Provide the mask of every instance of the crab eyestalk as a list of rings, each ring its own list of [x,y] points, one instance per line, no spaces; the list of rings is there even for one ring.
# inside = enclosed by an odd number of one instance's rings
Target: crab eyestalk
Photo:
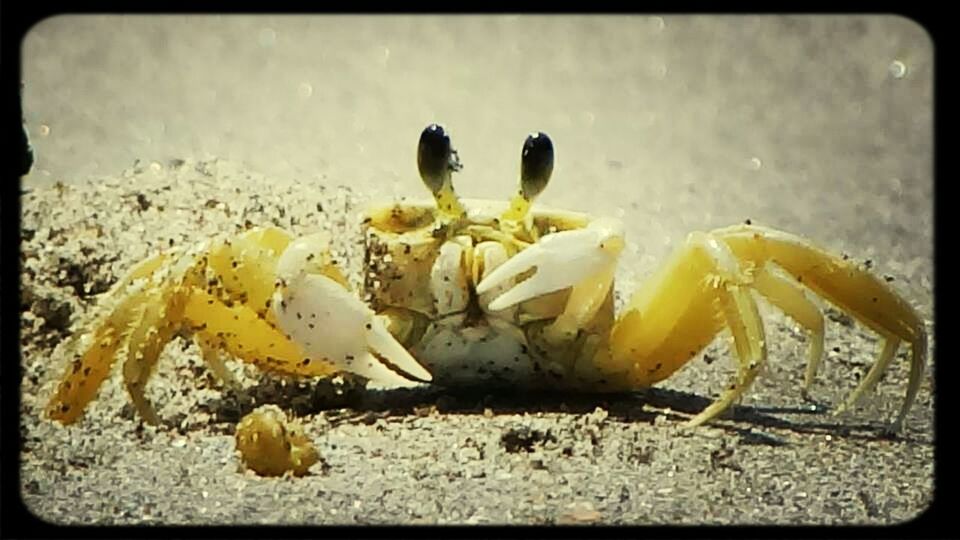
[[[462,169],[457,152],[452,147],[449,136],[445,132],[443,128],[437,124],[432,124],[423,130],[418,145],[417,159],[419,172],[424,183],[430,190],[436,201],[439,212],[444,216],[453,219],[465,218],[466,212],[457,197],[452,184],[452,173]]]
[[[547,134],[540,132],[534,132],[527,137],[522,148],[520,188],[518,193],[512,199],[508,210],[503,214],[502,218],[507,220],[520,221],[526,217],[534,199],[541,193],[546,186],[552,173],[554,160],[554,151],[552,142]]]

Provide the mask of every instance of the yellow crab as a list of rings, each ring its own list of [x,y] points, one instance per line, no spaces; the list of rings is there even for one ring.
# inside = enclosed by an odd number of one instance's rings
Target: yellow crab
[[[615,266],[625,242],[620,222],[573,212],[532,208],[533,199],[545,188],[553,169],[553,144],[543,132],[530,135],[523,145],[519,193],[509,202],[460,200],[450,180],[461,164],[443,128],[431,124],[421,134],[417,155],[420,174],[435,200],[421,203],[397,203],[373,209],[363,219],[366,251],[365,302],[353,292],[328,251],[329,239],[324,233],[296,239],[278,228],[256,228],[236,237],[211,240],[191,249],[174,249],[139,263],[110,291],[90,332],[85,335],[46,411],[64,424],[77,420],[120,355],[126,388],[143,419],[156,424],[157,417],[144,396],[144,387],[165,344],[180,332],[193,334],[213,372],[228,380],[221,352],[268,370],[302,376],[327,376],[342,371],[405,385],[427,382],[447,386],[482,384],[616,391],[646,388],[672,375],[728,327],[732,335],[739,367],[735,378],[718,399],[689,422],[698,426],[722,413],[747,390],[767,359],[764,328],[754,297],[760,293],[808,331],[810,344],[804,383],[808,388],[823,354],[824,319],[805,289],[819,294],[879,334],[883,345],[878,360],[842,408],[848,407],[876,383],[903,341],[912,347],[907,395],[892,428],[899,430],[920,386],[927,348],[924,324],[913,308],[882,281],[857,264],[824,251],[801,237],[755,225],[740,225],[692,235],[634,295],[618,318],[614,315],[613,288]]]

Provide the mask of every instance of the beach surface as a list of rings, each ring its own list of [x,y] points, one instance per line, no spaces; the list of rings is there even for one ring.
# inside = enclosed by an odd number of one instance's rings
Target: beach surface
[[[34,28],[24,42],[24,117],[37,162],[22,182],[21,492],[28,509],[49,522],[81,524],[728,524],[891,524],[911,520],[925,510],[934,496],[932,45],[922,27],[897,17],[357,17],[87,17],[50,18]],[[557,151],[553,178],[537,203],[623,219],[628,242],[617,275],[617,305],[690,233],[747,221],[786,230],[868,264],[917,309],[931,337],[927,373],[900,435],[885,433],[906,394],[908,355],[902,350],[875,391],[845,415],[831,416],[878,356],[879,338],[827,304],[826,356],[811,391],[818,407],[800,397],[807,341],[803,331],[763,299],[769,364],[737,408],[708,426],[690,430],[681,424],[708,405],[730,382],[735,367],[726,332],[676,375],[650,390],[624,395],[530,394],[495,388],[467,393],[425,386],[413,389],[363,388],[328,381],[283,379],[231,361],[242,390],[225,390],[213,379],[192,341],[177,337],[166,347],[147,392],[162,421],[157,427],[142,424],[128,400],[118,365],[80,421],[65,428],[40,414],[65,366],[67,343],[88,324],[98,300],[133,264],[161,250],[265,225],[278,225],[298,235],[325,229],[355,286],[363,272],[358,213],[374,202],[428,197],[417,175],[415,149],[420,130],[433,121],[446,126],[466,168],[453,179],[462,196],[504,199],[516,190],[521,143],[531,130],[549,132]],[[323,459],[302,478],[261,478],[243,469],[234,450],[234,427],[243,413],[272,402],[301,420]]]

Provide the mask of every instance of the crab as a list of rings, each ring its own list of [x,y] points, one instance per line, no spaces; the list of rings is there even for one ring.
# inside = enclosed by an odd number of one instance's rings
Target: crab
[[[747,391],[768,359],[764,327],[755,297],[760,294],[804,328],[809,342],[802,392],[805,397],[824,352],[824,317],[808,290],[833,304],[879,335],[883,344],[877,360],[837,413],[849,407],[876,384],[904,341],[910,347],[909,381],[904,402],[891,428],[899,431],[920,387],[928,347],[923,321],[909,303],[864,266],[815,246],[805,238],[751,223],[692,234],[633,295],[618,316],[614,311],[614,274],[625,243],[622,224],[617,220],[532,205],[553,174],[554,152],[550,138],[540,131],[527,137],[522,147],[519,191],[508,201],[459,199],[453,187],[452,175],[462,167],[445,129],[432,123],[421,134],[417,151],[418,172],[434,199],[421,202],[395,202],[370,209],[363,217],[365,268],[363,296],[354,293],[330,252],[330,237],[324,232],[296,238],[276,227],[255,228],[236,236],[216,238],[190,248],[171,248],[136,265],[108,292],[89,332],[81,334],[62,380],[46,408],[48,416],[67,425],[79,418],[118,357],[123,357],[123,379],[135,408],[148,423],[159,422],[143,391],[163,349],[177,335],[193,335],[210,370],[227,382],[232,379],[223,362],[226,355],[287,376],[329,377],[341,371],[402,386],[429,383],[449,387],[480,385],[618,392],[644,389],[665,379],[693,359],[726,328],[731,333],[738,371],[720,396],[687,423],[696,427],[719,416]]]

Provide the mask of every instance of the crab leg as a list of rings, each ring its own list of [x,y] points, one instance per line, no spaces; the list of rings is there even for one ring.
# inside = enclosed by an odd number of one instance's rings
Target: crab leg
[[[148,291],[150,286],[157,283],[157,270],[170,258],[166,255],[157,255],[138,264],[112,288],[107,297],[113,301],[107,303],[106,311],[96,318],[90,333],[78,332],[67,346],[68,354],[75,355],[67,366],[61,381],[46,407],[47,416],[66,424],[71,423],[80,417],[85,407],[95,396],[102,382],[109,375],[119,349],[126,343],[132,326],[144,315],[141,305],[144,301],[155,302]]]
[[[232,373],[227,369],[223,354],[218,342],[207,337],[199,335],[195,335],[195,342],[201,350],[202,357],[207,365],[219,381],[226,386],[234,390],[240,390],[238,382]]]
[[[290,375],[307,376],[327,376],[337,371],[330,364],[310,356],[301,346],[287,338],[278,328],[248,306],[240,304],[229,305],[201,290],[194,290],[185,306],[185,315],[197,337],[208,363],[213,350],[224,351],[233,357],[250,363],[262,369]],[[210,369],[222,379],[222,365],[213,365]],[[230,376],[226,375],[228,384]]]
[[[919,388],[926,355],[926,337],[922,322],[913,309],[884,283],[864,269],[830,254],[793,235],[757,226],[737,226],[712,232],[709,236],[728,247],[747,270],[748,284],[769,299],[810,331],[813,338],[808,356],[804,387],[808,387],[822,355],[822,316],[797,287],[802,284],[848,312],[884,338],[884,344],[878,360],[852,395],[837,412],[851,405],[876,383],[894,355],[900,339],[912,345],[910,378],[905,401],[891,428],[899,430]],[[610,364],[612,368],[621,367],[636,359],[646,364],[657,362],[657,378],[648,381],[638,380],[637,384],[657,382],[684,363],[682,346],[687,345],[687,359],[691,358],[712,340],[720,325],[704,319],[703,313],[709,313],[702,291],[688,285],[697,274],[706,275],[703,269],[695,270],[696,262],[693,256],[682,249],[648,282],[637,292],[612,332]],[[773,269],[782,268],[796,280],[795,284],[779,275]],[[689,306],[699,305],[703,311],[694,314]],[[692,303],[685,300],[691,296],[699,299]]]
[[[140,307],[136,323],[126,339],[128,344],[126,360],[123,366],[124,383],[134,405],[143,418],[149,423],[158,424],[159,420],[153,408],[147,400],[145,394],[147,381],[154,372],[158,358],[164,347],[177,332],[178,321],[182,319],[183,307],[182,291],[158,289],[149,292]]]
[[[837,412],[851,406],[875,385],[894,356],[901,340],[910,343],[912,350],[910,376],[905,401],[892,428],[899,429],[918,391],[925,363],[926,336],[922,321],[910,305],[868,271],[824,251],[797,236],[757,226],[737,226],[706,233],[695,233],[635,294],[610,333],[609,350],[599,350],[594,359],[599,369],[625,377],[632,387],[646,387],[666,378],[705,348],[725,326],[731,330],[740,366],[734,382],[714,403],[690,421],[694,425],[709,421],[736,401],[750,385],[767,358],[763,326],[751,291],[758,291],[811,334],[803,390],[809,388],[823,354],[824,321],[819,309],[806,296],[802,284],[851,314],[884,338],[878,359],[862,382]],[[575,298],[578,289],[602,291],[596,271],[608,267],[601,254],[608,245],[605,239],[620,236],[602,234],[603,224],[580,231],[567,231],[545,236],[540,243],[521,251],[484,279],[476,288],[480,294],[535,267],[537,272],[490,303],[491,309],[501,309],[565,287],[573,287],[570,302],[556,324],[568,330],[578,329],[573,314],[586,309],[583,297]]]
[[[892,428],[898,431],[919,390],[926,362],[927,339],[923,321],[909,303],[895,293],[887,284],[853,261],[835,256],[794,235],[759,226],[738,225],[713,232],[732,248],[739,258],[751,261],[758,265],[769,262],[783,268],[800,283],[837,306],[885,339],[884,344],[877,361],[858,387],[837,413],[852,405],[875,384],[895,353],[900,340],[907,342],[911,347],[909,381],[905,400]]]
[[[610,352],[604,351],[595,358],[602,369],[624,375],[634,387],[646,387],[669,376],[709,343],[725,324],[731,329],[739,361],[739,369],[734,381],[718,399],[690,422],[693,426],[708,421],[734,403],[752,383],[767,358],[763,325],[745,276],[731,250],[713,237],[703,234],[692,234],[685,245],[647,286],[638,291],[628,313],[612,330]],[[600,220],[583,229],[552,234],[516,255],[492,272],[476,287],[479,294],[534,267],[537,272],[489,304],[492,309],[504,308],[565,287],[573,287],[567,306],[557,322],[566,332],[579,329],[573,322],[589,320],[589,311],[605,297],[612,282],[612,270],[623,243],[618,222]]]
[[[690,421],[689,425],[699,425],[710,420],[728,408],[748,389],[766,361],[766,349],[764,329],[756,304],[750,292],[749,280],[731,250],[712,236],[701,233],[692,233],[686,242],[651,279],[636,292],[624,315],[615,325],[611,333],[609,356],[597,356],[608,364],[597,367],[614,372],[625,370],[625,376],[637,387],[649,386],[666,378],[689,361],[714,339],[717,333],[725,326],[730,328],[738,360],[738,372],[731,384],[718,399]]]
[[[754,299],[744,278],[737,260],[726,246],[707,235],[693,234],[688,242],[689,249],[700,251],[710,259],[710,271],[706,282],[713,287],[726,323],[731,332],[739,361],[736,379],[721,395],[718,399],[695,417],[689,421],[689,425],[696,426],[708,421],[723,412],[739,399],[752,383],[766,362],[767,354],[764,328]],[[710,305],[695,307],[707,312],[711,309]],[[645,369],[638,362],[635,367]]]
[[[231,240],[219,240],[199,245],[188,251],[173,251],[153,257],[137,265],[108,293],[104,313],[97,317],[91,331],[68,346],[70,350],[79,350],[47,406],[48,416],[65,424],[75,421],[94,397],[118,356],[125,357],[123,371],[125,385],[140,415],[151,424],[159,419],[144,396],[147,382],[165,345],[180,332],[193,333],[212,372],[229,384],[232,379],[219,357],[220,351],[268,370],[301,376],[328,376],[338,369],[318,356],[312,356],[301,344],[291,340],[278,328],[277,319],[271,305],[274,300],[278,263],[292,241],[288,234],[277,228],[252,229]],[[340,283],[347,283],[334,265],[326,273]],[[374,334],[370,341],[377,343],[384,341],[383,336]],[[329,260],[327,251],[320,251],[316,258]],[[360,303],[352,296],[347,302]],[[389,350],[389,343],[379,347]]]
[[[807,330],[810,343],[808,350],[807,361],[802,392],[806,396],[823,356],[825,334],[824,329],[824,318],[820,310],[806,295],[802,287],[794,281],[783,275],[783,271],[774,265],[766,264],[755,271],[753,284],[755,289],[786,314]]]

